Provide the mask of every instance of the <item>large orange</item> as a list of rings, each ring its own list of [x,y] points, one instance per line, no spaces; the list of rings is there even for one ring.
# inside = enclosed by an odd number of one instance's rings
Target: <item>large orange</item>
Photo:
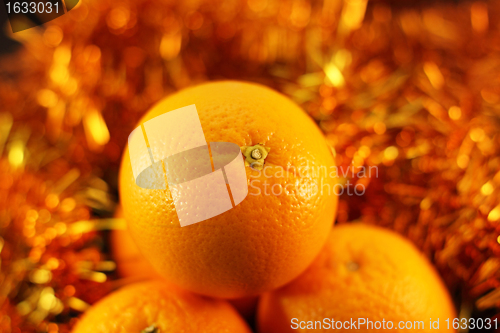
[[[256,295],[283,285],[297,276],[310,264],[325,242],[333,222],[337,203],[333,190],[335,179],[328,177],[324,171],[334,166],[332,154],[316,124],[295,104],[283,95],[261,85],[230,81],[205,84],[183,90],[161,101],[144,116],[140,123],[167,112],[192,104],[196,105],[207,142],[222,141],[235,143],[241,147],[260,144],[271,150],[264,162],[264,170],[258,171],[246,166],[249,194],[244,201],[231,210],[205,221],[184,227],[180,226],[169,190],[149,190],[138,187],[134,181],[128,149],[124,152],[120,175],[120,194],[125,216],[133,236],[144,255],[167,280],[189,290],[212,296],[232,298]]]
[[[258,307],[258,319],[259,333],[316,332],[328,332],[337,324],[336,331],[345,332],[406,332],[410,331],[427,332],[455,332],[447,328],[445,320],[449,319],[450,326],[456,315],[454,307],[446,288],[429,262],[409,241],[390,231],[376,227],[360,224],[340,225],[333,229],[325,247],[309,268],[290,284],[262,296]],[[351,326],[351,321],[363,317],[367,323],[362,326]],[[439,328],[430,329],[429,319],[435,322],[439,319]],[[408,329],[398,329],[402,320]],[[421,320],[424,326],[419,330],[416,325]],[[389,321],[393,322],[393,329],[389,328]]]
[[[127,286],[109,295],[100,301],[87,311],[73,329],[72,333],[139,333],[143,332],[148,333],[180,332],[191,333],[251,333],[244,321],[226,301],[205,298],[166,285],[160,282],[146,282]]]

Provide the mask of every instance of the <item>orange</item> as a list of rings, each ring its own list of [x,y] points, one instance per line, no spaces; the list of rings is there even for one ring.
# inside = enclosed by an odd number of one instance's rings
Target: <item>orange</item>
[[[280,286],[295,278],[310,264],[325,242],[334,220],[337,203],[333,190],[335,180],[322,171],[334,167],[333,156],[319,128],[299,107],[286,97],[264,86],[242,82],[226,81],[205,84],[183,90],[165,99],[151,109],[141,120],[140,124],[159,115],[195,103],[207,142],[225,141],[234,143],[241,147],[259,145],[271,150],[264,161],[263,171],[258,171],[246,166],[249,193],[245,200],[229,211],[204,221],[184,227],[180,226],[169,190],[149,190],[138,187],[134,181],[128,149],[123,154],[119,183],[121,201],[131,233],[141,251],[161,274],[169,281],[185,289],[210,296],[229,298],[253,296]]]
[[[258,325],[260,333],[311,332],[329,332],[337,324],[336,331],[345,332],[406,332],[410,331],[429,332],[455,332],[447,328],[445,320],[449,318],[450,326],[456,315],[454,307],[446,288],[429,262],[409,241],[390,231],[376,227],[360,224],[341,225],[333,229],[324,248],[309,268],[301,275],[289,284],[279,289],[263,295],[260,300],[258,310]],[[363,317],[367,323],[360,326],[357,321],[355,326],[351,326],[351,321]],[[436,322],[439,318],[439,329],[430,329],[429,318]],[[408,327],[412,325],[412,329],[399,329],[400,320]],[[418,330],[417,325],[420,320],[424,323]],[[345,326],[338,325],[347,321]]]
[[[155,279],[161,278],[151,265],[140,252],[128,230],[121,230],[117,229],[112,231],[110,239],[113,258],[117,265],[117,270],[120,277],[127,279],[127,282]],[[247,321],[252,321],[254,317],[258,299],[257,297],[249,297],[247,298],[241,298],[230,300],[229,302]],[[122,218],[123,211],[119,205],[115,213],[115,218]]]
[[[182,332],[187,333],[251,333],[244,321],[228,303],[224,301],[205,298],[166,285],[157,281],[153,281],[126,286],[102,299],[87,311],[73,329],[72,333],[127,333],[131,332],[142,333]]]
[[[128,230],[113,230],[111,237],[111,245],[113,253],[113,257],[117,265],[117,270],[120,276],[127,279],[127,282],[135,282],[143,280],[157,279],[161,278],[151,265],[140,252]],[[254,317],[258,299],[257,297],[248,297],[229,300],[229,302],[245,320],[251,321]]]

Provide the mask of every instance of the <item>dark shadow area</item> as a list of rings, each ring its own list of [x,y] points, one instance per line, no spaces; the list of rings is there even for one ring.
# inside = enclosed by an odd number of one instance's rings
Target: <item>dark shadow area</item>
[[[8,22],[8,18],[3,3],[0,8],[0,55],[10,53],[16,50],[21,45],[8,37],[5,35],[6,29],[11,29],[11,28]]]

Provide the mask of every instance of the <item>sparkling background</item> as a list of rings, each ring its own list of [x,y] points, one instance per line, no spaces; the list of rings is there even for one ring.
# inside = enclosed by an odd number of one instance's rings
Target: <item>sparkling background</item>
[[[142,114],[159,99],[182,88],[209,80],[236,79],[257,82],[273,87],[295,100],[315,119],[328,138],[339,166],[377,166],[380,174],[375,178],[347,177],[341,181],[366,186],[365,196],[341,195],[337,223],[356,221],[386,226],[410,238],[437,267],[453,295],[462,318],[497,316],[500,305],[500,196],[500,1],[389,2],[358,0],[231,0],[227,1],[193,0],[178,2],[170,0],[83,0],[73,11],[43,26],[8,35],[22,45],[16,52],[5,52],[0,59],[0,331],[5,332],[68,332],[79,314],[95,301],[127,282],[117,276],[108,243],[108,230],[124,228],[124,220],[112,218],[117,205],[117,171],[128,135]],[[1,39],[1,51],[11,51],[13,43]]]

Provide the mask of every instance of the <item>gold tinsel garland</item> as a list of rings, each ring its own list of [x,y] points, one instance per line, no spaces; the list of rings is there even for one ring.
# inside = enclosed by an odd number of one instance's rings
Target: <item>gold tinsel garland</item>
[[[123,282],[116,279],[101,229],[122,228],[121,220],[108,219],[115,207],[116,179],[120,155],[130,131],[145,110],[164,95],[199,82],[226,78],[256,81],[275,88],[292,97],[316,120],[336,151],[337,163],[344,167],[378,166],[378,177],[356,179],[349,174],[342,181],[365,186],[364,196],[341,195],[338,220],[339,224],[357,219],[389,227],[407,236],[431,258],[450,287],[461,299],[462,316],[469,316],[473,305],[479,310],[500,307],[500,248],[497,238],[500,233],[500,204],[498,188],[500,177],[500,2],[475,2],[402,5],[356,0],[278,0],[219,1],[87,0],[66,15],[43,26],[11,35],[25,45],[18,53],[3,58],[0,67],[0,159],[1,307],[0,329],[4,332],[67,332],[78,313]]]

